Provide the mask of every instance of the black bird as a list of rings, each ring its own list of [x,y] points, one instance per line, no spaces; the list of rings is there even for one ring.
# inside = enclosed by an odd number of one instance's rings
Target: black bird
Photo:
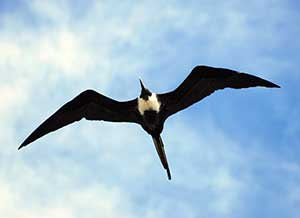
[[[172,179],[166,156],[163,142],[160,135],[163,130],[165,120],[170,116],[184,109],[201,100],[215,91],[220,89],[229,88],[234,88],[236,89],[254,87],[258,86],[272,88],[280,88],[279,86],[271,82],[252,75],[223,68],[217,68],[206,66],[196,66],[184,81],[174,90],[168,93],[158,94],[153,93],[146,88],[140,79],[141,89],[141,93],[139,97],[130,101],[120,102],[107,97],[93,90],[87,90],[81,93],[72,100],[65,104],[57,111],[41,124],[38,128],[34,130],[24,142],[20,145],[19,149],[47,134],[83,118],[90,120],[99,120],[115,122],[128,122],[140,124],[145,131],[151,135],[157,152],[163,166],[167,170],[168,179]]]

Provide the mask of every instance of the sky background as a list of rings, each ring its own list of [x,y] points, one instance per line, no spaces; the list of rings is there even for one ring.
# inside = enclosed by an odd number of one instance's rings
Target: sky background
[[[141,218],[162,218],[166,217],[183,218],[230,218],[299,217],[300,211],[300,100],[298,88],[300,83],[300,2],[295,0],[265,0],[239,1],[235,0],[167,1],[92,1],[74,0],[70,1],[46,0],[0,0],[0,217],[7,218],[82,218]],[[46,136],[17,152],[17,147],[37,126],[62,105],[84,90],[91,88],[118,100],[134,99],[140,93],[139,76],[153,92],[159,93],[172,90],[186,77],[193,67],[200,64],[234,69],[260,76],[280,85],[281,89],[256,88],[241,90],[225,90],[217,92],[192,107],[185,110],[168,119],[162,136],[164,141],[173,180],[168,181],[150,138],[138,125],[81,121]]]

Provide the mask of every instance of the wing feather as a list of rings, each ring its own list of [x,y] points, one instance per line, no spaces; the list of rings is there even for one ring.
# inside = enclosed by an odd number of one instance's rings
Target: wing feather
[[[46,120],[26,138],[24,142],[20,145],[19,149],[25,146],[43,136],[47,134],[72,123],[80,120],[84,118],[88,120],[99,120],[117,122],[137,122],[136,117],[134,112],[136,107],[136,99],[130,101],[124,102],[119,102],[105,96],[95,91],[91,90],[87,90],[78,95],[74,99],[70,101],[65,104]]]
[[[158,95],[160,99],[164,106],[162,113],[165,119],[169,116],[177,112],[186,108],[208,96],[214,92],[214,91],[226,88],[230,88],[239,89],[243,88],[256,87],[258,86],[271,88],[274,87],[279,88],[279,86],[271,82],[253,75],[242,73],[228,69],[222,68],[217,68],[205,66],[196,66],[185,80],[173,91],[166,93]]]

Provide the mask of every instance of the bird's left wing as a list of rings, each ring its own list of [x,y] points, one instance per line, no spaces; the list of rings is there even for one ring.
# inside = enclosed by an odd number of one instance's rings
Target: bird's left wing
[[[205,66],[196,66],[189,75],[175,90],[171,92],[158,95],[163,105],[162,110],[162,116],[164,120],[171,115],[177,112],[186,108],[195,103],[208,96],[217,90],[227,88],[234,88],[236,89],[254,87],[258,86],[267,87],[275,87],[279,88],[279,86],[273,83],[258,77],[248,74],[235,71],[229,69],[221,68],[217,68]]]
[[[137,122],[136,114],[135,112],[137,105],[136,99],[130,101],[124,102],[120,102],[107,97],[95,91],[91,90],[86,90],[78,95],[72,100],[63,105],[63,106],[46,120],[26,138],[24,142],[20,145],[19,149],[25,146],[43,136],[47,134],[81,119],[84,118],[88,120],[99,120],[117,122]]]

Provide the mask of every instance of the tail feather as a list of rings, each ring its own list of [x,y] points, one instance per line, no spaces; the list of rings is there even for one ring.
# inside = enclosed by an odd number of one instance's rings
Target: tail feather
[[[171,181],[171,175],[168,164],[167,159],[164,148],[164,145],[162,140],[160,136],[152,136],[153,141],[155,145],[155,147],[161,162],[164,168],[165,169],[166,169],[169,181],[170,179]]]

